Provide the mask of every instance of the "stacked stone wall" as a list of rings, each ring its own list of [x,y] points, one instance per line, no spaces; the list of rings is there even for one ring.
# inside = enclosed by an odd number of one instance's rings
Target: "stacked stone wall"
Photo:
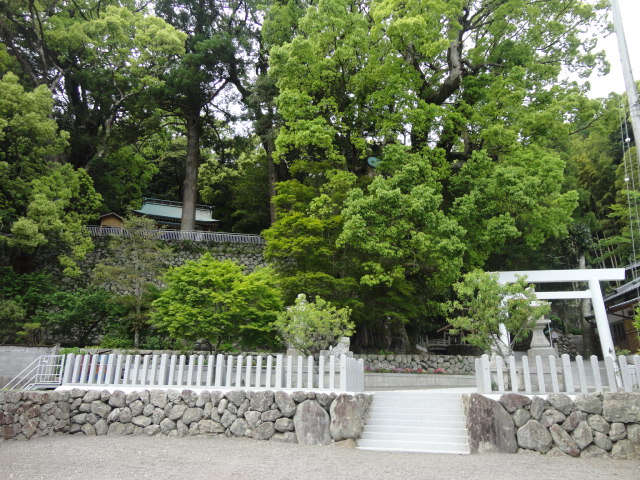
[[[406,369],[422,369],[429,373],[433,373],[438,369],[443,369],[445,374],[456,375],[473,375],[475,372],[475,357],[470,356],[456,355],[425,354],[417,355],[395,355],[355,354],[355,358],[364,360],[365,369],[377,371],[383,370]]]
[[[632,458],[640,458],[640,393],[579,394],[573,397],[563,394],[550,394],[545,398],[537,396],[532,397],[512,393],[503,395],[496,401],[478,394],[472,394],[467,399],[467,425],[472,453],[495,452],[516,453],[536,453],[554,456]]]
[[[132,393],[74,389],[68,391],[40,392],[0,391],[0,426],[2,439],[25,439],[58,433],[93,435],[159,435],[176,436],[201,435],[222,435],[292,443],[321,444],[359,438],[373,396],[365,394],[344,394],[309,392],[255,391],[203,391],[199,393],[189,390],[146,390]]]

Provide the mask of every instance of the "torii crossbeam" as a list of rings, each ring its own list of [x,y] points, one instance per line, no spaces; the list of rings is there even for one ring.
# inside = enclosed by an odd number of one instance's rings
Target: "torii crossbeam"
[[[536,292],[537,297],[542,300],[586,298],[591,299],[602,350],[603,356],[615,357],[615,353],[610,329],[600,285],[600,281],[611,281],[624,280],[626,271],[622,268],[616,269],[592,269],[558,270],[514,271],[497,272],[499,284],[514,283],[518,277],[525,276],[528,283],[563,283],[588,282],[589,290],[579,291]]]

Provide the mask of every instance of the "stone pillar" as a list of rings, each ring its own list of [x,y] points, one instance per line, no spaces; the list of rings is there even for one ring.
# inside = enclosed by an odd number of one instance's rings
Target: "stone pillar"
[[[545,358],[549,356],[557,356],[555,349],[551,346],[549,341],[544,334],[544,329],[549,323],[549,319],[541,318],[536,322],[536,326],[534,328],[530,348],[527,353],[530,365],[535,366],[535,357],[538,356]]]

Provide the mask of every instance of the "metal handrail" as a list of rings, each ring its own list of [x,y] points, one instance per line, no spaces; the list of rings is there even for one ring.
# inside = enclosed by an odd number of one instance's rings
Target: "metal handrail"
[[[37,386],[61,385],[64,366],[64,355],[41,355],[34,360],[8,383],[3,388],[9,390],[31,389]]]
[[[144,230],[142,234],[149,237],[164,240],[195,241],[202,241],[232,243],[264,244],[265,240],[260,235],[250,234],[243,234],[220,232],[194,231],[185,231],[170,229],[157,229],[155,230]],[[90,235],[95,237],[118,236],[128,237],[130,235],[128,231],[122,228],[116,227],[94,226],[87,226]]]

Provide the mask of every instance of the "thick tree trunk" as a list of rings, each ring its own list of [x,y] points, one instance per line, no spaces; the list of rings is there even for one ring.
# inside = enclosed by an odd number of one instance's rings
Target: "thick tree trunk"
[[[195,115],[187,119],[187,148],[185,172],[185,176],[183,186],[183,195],[181,225],[180,231],[190,231],[195,230],[195,212],[197,197],[197,178],[200,159],[199,143],[201,131],[201,127],[199,115]]]

